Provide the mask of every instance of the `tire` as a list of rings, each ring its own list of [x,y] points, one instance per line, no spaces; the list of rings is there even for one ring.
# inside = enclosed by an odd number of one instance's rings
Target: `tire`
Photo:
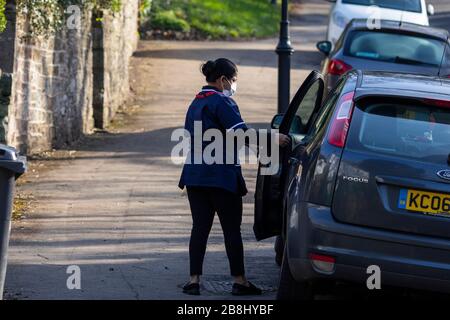
[[[276,264],[280,267],[281,267],[283,259],[284,247],[284,242],[282,237],[280,236],[279,235],[276,239],[274,247],[275,251],[275,258]]]
[[[277,300],[313,300],[314,296],[314,292],[312,283],[304,281],[300,282],[294,279],[290,270],[288,259],[286,252],[287,250],[285,245],[284,251],[283,260],[280,274],[279,287],[277,295]]]

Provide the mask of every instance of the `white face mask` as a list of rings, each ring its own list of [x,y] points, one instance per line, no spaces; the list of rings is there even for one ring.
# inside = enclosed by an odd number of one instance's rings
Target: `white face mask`
[[[224,89],[223,92],[224,95],[228,97],[231,97],[235,95],[237,91],[237,82],[232,83],[227,80],[227,82],[229,82],[231,86],[232,87],[228,90],[229,89]]]

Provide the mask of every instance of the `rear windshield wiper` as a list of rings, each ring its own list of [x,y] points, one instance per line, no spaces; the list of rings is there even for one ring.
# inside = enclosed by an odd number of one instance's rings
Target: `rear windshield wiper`
[[[398,56],[396,56],[395,61],[395,63],[400,63],[414,65],[427,65],[436,66],[433,64],[417,60],[406,58]]]

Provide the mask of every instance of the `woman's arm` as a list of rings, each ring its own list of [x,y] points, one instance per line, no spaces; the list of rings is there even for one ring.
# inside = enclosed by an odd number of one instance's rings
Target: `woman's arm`
[[[248,134],[248,130],[254,130],[256,137],[256,141],[251,139],[249,142],[246,138],[245,145],[258,155],[259,155],[260,144],[261,146],[260,140],[262,136],[257,129],[250,128],[242,118],[238,107],[236,103],[230,98],[225,97],[217,107],[217,117],[222,127],[228,132],[239,129]],[[290,139],[288,135],[281,134],[274,130],[270,129],[268,132],[267,138],[269,138],[271,134],[275,134],[277,136],[275,140],[281,147],[285,147],[290,143]],[[268,142],[272,141],[272,138]]]

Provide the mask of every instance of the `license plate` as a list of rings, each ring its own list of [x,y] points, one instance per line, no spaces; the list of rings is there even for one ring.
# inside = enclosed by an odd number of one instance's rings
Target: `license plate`
[[[450,217],[450,194],[445,194],[430,192],[421,191],[409,189],[400,189],[399,203],[398,204],[399,208],[409,210],[409,211],[420,212],[427,214],[443,216]]]

